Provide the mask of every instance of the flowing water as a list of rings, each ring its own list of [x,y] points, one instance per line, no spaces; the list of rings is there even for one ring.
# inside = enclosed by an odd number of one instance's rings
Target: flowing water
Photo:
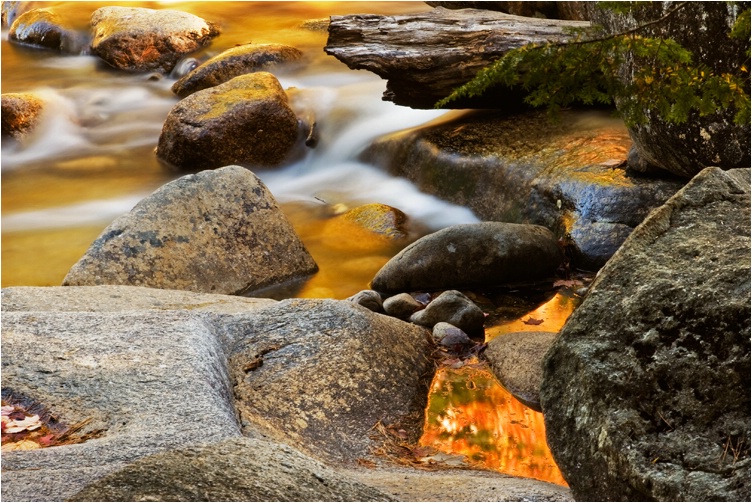
[[[80,54],[63,54],[9,43],[7,29],[2,32],[2,92],[36,92],[47,104],[40,126],[23,144],[2,143],[2,286],[29,285],[59,285],[68,270],[109,223],[155,189],[177,176],[162,169],[154,154],[163,121],[178,100],[169,90],[175,79],[115,71],[82,50]],[[478,221],[470,211],[421,193],[412,184],[357,161],[357,154],[379,135],[441,119],[445,112],[412,110],[381,101],[385,81],[368,72],[351,70],[322,51],[328,33],[304,26],[304,21],[351,13],[398,14],[427,10],[424,2],[46,2],[83,33],[92,11],[104,5],[127,5],[188,11],[221,26],[222,34],[194,57],[202,61],[240,43],[289,43],[305,52],[305,67],[277,74],[284,88],[303,89],[320,127],[320,143],[302,158],[281,168],[257,172],[281,205],[319,265],[321,271],[292,295],[299,297],[345,298],[364,288],[379,268],[399,250],[381,240],[349,239],[329,224],[333,214],[371,201],[391,205],[404,211],[412,221],[413,237],[454,224]],[[481,422],[475,427],[502,441],[484,443],[484,466],[516,474],[564,483],[545,446],[542,417],[513,399],[487,374],[479,378],[477,371],[463,377],[445,370],[435,379],[423,442],[453,452],[461,450],[451,429],[454,445],[440,445],[449,433],[431,430],[433,412],[442,418],[433,422],[453,428],[447,414],[460,414],[448,402],[436,413],[436,396],[461,398],[466,415],[468,403],[476,404],[463,423]],[[557,330],[574,307],[565,299],[545,317],[555,319],[547,329]],[[493,334],[509,332],[516,319],[501,319]],[[511,430],[527,429],[534,434],[514,437],[514,452],[509,450]],[[446,394],[446,388],[466,389],[471,382],[475,394]],[[534,303],[532,310],[547,307],[550,299]],[[518,463],[499,462],[511,456],[526,460]]]

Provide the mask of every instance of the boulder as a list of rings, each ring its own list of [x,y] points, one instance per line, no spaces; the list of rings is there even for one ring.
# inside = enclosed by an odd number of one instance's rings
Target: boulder
[[[334,56],[352,69],[368,70],[387,80],[386,90],[382,99],[413,108],[432,109],[437,102],[448,95],[457,87],[471,80],[479,71],[511,50],[530,43],[562,42],[572,37],[572,28],[587,29],[589,22],[577,21],[547,20],[514,16],[494,11],[469,9],[453,10],[438,7],[428,12],[394,16],[363,14],[331,17],[326,53]],[[447,108],[500,107],[498,97],[460,100],[447,104]],[[503,106],[519,107],[525,94],[504,90],[505,96]]]
[[[707,168],[639,225],[598,275],[582,305],[573,313],[545,358],[541,396],[549,446],[576,500],[660,501],[746,501],[750,499],[750,169]]]
[[[265,440],[239,437],[215,443],[193,446],[152,455],[138,460],[107,476],[90,484],[70,498],[75,501],[394,501],[389,496],[317,461],[285,445]]]
[[[425,305],[417,301],[413,296],[408,293],[401,293],[388,298],[383,301],[383,309],[388,315],[405,320],[409,320],[410,316],[417,311],[424,309]]]
[[[498,336],[490,341],[484,354],[489,362],[492,371],[502,386],[523,404],[537,411],[542,412],[540,401],[540,389],[543,378],[543,360],[548,350],[557,336],[558,332],[516,332]]]
[[[110,7],[100,8],[92,13],[91,20],[93,35],[91,50],[111,66],[120,69],[140,72],[157,71],[168,75],[180,58],[201,48],[220,33],[216,26],[192,14],[171,10],[155,10],[137,7]]]
[[[44,107],[44,103],[40,98],[33,94],[29,93],[5,93],[0,97],[1,103],[2,116],[1,123],[1,133],[3,138],[12,138],[15,140],[19,140],[31,133],[37,125]]]
[[[233,47],[208,60],[178,80],[172,87],[172,91],[182,99],[197,91],[215,86],[226,82],[238,76],[262,70],[269,70],[281,65],[297,61],[302,58],[302,52],[294,47],[281,44],[255,44],[251,43]]]
[[[22,13],[12,22],[8,35],[8,40],[14,42],[37,47],[76,54],[80,53],[88,44],[88,38],[83,34],[78,32],[59,15],[54,8],[36,8]]]
[[[605,27],[607,34],[625,31],[639,24],[666,17],[663,22],[651,24],[640,32],[643,36],[673,39],[693,54],[694,64],[703,65],[717,75],[730,74],[742,77],[748,83],[750,78],[744,69],[749,63],[750,37],[732,38],[727,36],[742,10],[741,4],[718,2],[689,2],[681,5],[678,11],[666,16],[679,5],[672,2],[644,4],[630,10],[628,14],[618,13],[590,4],[588,10],[592,21]],[[749,123],[740,125],[734,122],[736,108],[726,108],[702,117],[694,112],[684,124],[669,123],[653,112],[646,110],[647,119],[645,123],[630,127],[630,133],[639,156],[634,157],[629,166],[639,171],[647,164],[689,179],[707,166],[721,166],[725,168],[750,167],[751,135]],[[641,58],[627,53],[621,70],[624,79],[629,80],[636,71],[646,65],[655,65],[651,57]],[[617,107],[627,106],[617,101]]]
[[[682,179],[648,177],[626,170],[624,166],[631,140],[623,122],[603,111],[562,111],[558,120],[551,120],[545,113],[505,114],[497,112],[467,113],[448,121],[389,135],[376,140],[361,156],[364,161],[374,164],[397,176],[403,176],[415,183],[422,191],[470,209],[482,220],[535,224],[547,227],[568,247],[567,253],[576,267],[593,270],[602,266],[651,210],[661,205],[685,183]]]
[[[171,167],[181,171],[194,171],[216,168],[230,164],[239,164],[250,167],[271,167],[279,165],[289,157],[298,137],[298,121],[288,102],[287,96],[276,78],[268,72],[257,72],[237,77],[223,84],[194,93],[177,103],[169,113],[160,135],[156,152],[159,159]]]
[[[119,284],[191,291],[232,294],[258,289],[312,274],[317,270],[317,266],[269,191],[253,173],[239,166],[229,166],[224,168],[186,176],[165,185],[139,203],[129,212],[112,222],[71,269],[63,281],[63,285],[88,285]]]
[[[467,288],[493,286],[517,282],[541,280],[552,276],[561,261],[561,252],[553,235],[549,230],[540,226],[493,222],[483,222],[475,224],[460,224],[448,227],[423,237],[411,244],[394,257],[377,273],[372,282],[372,288],[380,292],[407,292],[419,290],[437,290],[451,288]]]
[[[449,290],[442,293],[427,305],[425,309],[416,312],[410,318],[410,322],[430,328],[441,322],[450,324],[464,332],[473,336],[482,336],[485,316],[482,310],[471,300],[459,291]]]

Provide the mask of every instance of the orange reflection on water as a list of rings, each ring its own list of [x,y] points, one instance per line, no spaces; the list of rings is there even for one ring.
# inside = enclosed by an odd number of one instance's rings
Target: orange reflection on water
[[[486,341],[490,341],[497,336],[510,333],[528,331],[558,332],[563,326],[568,318],[582,300],[565,289],[561,289],[549,300],[521,317],[508,321],[500,322],[486,328]]]
[[[421,445],[433,447],[443,452],[464,455],[471,463],[512,475],[537,479],[566,486],[566,482],[554,461],[546,442],[543,415],[523,405],[504,390],[485,366],[473,364],[456,369],[441,367],[434,378],[429,396]]]

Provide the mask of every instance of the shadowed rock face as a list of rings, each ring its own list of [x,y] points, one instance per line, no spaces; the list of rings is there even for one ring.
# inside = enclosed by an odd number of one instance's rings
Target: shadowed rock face
[[[500,285],[520,281],[532,281],[551,277],[563,258],[551,231],[539,226],[503,223],[499,222],[484,222],[477,224],[464,224],[452,226],[426,236],[410,245],[393,258],[377,273],[372,282],[372,288],[380,292],[403,292]]]
[[[639,225],[599,274],[582,305],[572,315],[546,357],[541,395],[549,446],[577,500],[745,501],[750,499],[750,224],[750,169],[721,170],[709,167]]]
[[[209,42],[220,33],[215,26],[198,17],[188,13],[171,10],[155,10],[143,8],[119,7],[103,7],[93,13],[91,19],[93,38],[91,45],[92,52],[115,68],[133,71],[159,71],[163,73],[169,73],[181,57],[197,50]]]
[[[257,72],[236,77],[225,83],[193,93],[176,104],[167,116],[158,142],[157,155],[160,160],[179,171],[196,171],[216,168],[230,164],[258,167],[276,167],[289,157],[298,137],[298,119],[288,103],[288,98],[276,77],[266,72]]]
[[[317,266],[269,191],[253,173],[239,166],[229,166],[224,168],[186,176],[165,185],[108,226],[65,277],[63,285],[86,285],[119,284],[191,291],[232,294],[261,288],[289,280],[304,277],[316,271]]]
[[[54,8],[36,8],[22,13],[13,21],[8,34],[8,40],[19,43],[32,46],[71,53],[78,53],[88,46],[88,36],[75,30],[72,26],[68,25],[65,19],[56,12]]]

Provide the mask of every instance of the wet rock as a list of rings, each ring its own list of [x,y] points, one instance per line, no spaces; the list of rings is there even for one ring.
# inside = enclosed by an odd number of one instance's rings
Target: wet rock
[[[598,269],[616,251],[630,232],[655,208],[661,205],[685,183],[681,179],[645,177],[626,170],[624,164],[631,141],[622,122],[604,113],[589,111],[565,111],[558,122],[550,121],[544,113],[509,115],[494,113],[464,114],[453,121],[394,134],[379,139],[364,152],[362,158],[398,176],[405,176],[425,192],[470,209],[483,220],[539,224],[551,229],[568,247],[575,266],[587,269]]]
[[[119,284],[191,291],[234,294],[258,289],[311,274],[317,270],[317,266],[268,190],[253,173],[239,166],[229,166],[221,169],[186,176],[165,185],[108,226],[65,277],[63,285],[86,285]]]
[[[548,350],[557,336],[558,332],[517,332],[498,336],[490,341],[484,354],[490,363],[491,369],[501,385],[523,404],[537,411],[542,412],[540,401],[540,388],[543,377],[543,360]]]
[[[33,94],[29,93],[5,93],[0,98],[1,102],[2,118],[1,122],[2,128],[1,133],[3,138],[11,138],[18,140],[31,133],[38,123],[45,104],[40,98]]]
[[[459,351],[473,344],[473,342],[464,331],[449,323],[443,322],[439,322],[433,327],[432,334],[434,340],[440,345],[456,351]]]
[[[210,59],[185,75],[172,86],[172,91],[177,95],[182,98],[200,90],[209,88],[226,82],[238,76],[262,70],[270,71],[278,66],[298,61],[302,58],[302,52],[294,47],[281,44],[244,44],[227,50]]]
[[[9,41],[54,50],[77,54],[81,52],[88,43],[86,36],[67,24],[64,18],[57,13],[54,8],[38,8],[24,12],[13,21],[8,34]]]
[[[584,302],[571,316],[546,357],[541,395],[549,446],[577,500],[745,501],[750,499],[750,259],[750,169],[723,170],[708,167],[640,225],[596,277]]]
[[[94,12],[91,17],[93,36],[91,47],[92,52],[117,69],[145,72],[158,71],[168,75],[180,58],[199,49],[208,43],[220,33],[214,25],[192,14],[171,10],[155,10],[143,8],[123,7],[102,7]]]
[[[175,169],[183,171],[194,171],[216,168],[230,164],[237,164],[253,167],[272,167],[280,164],[287,159],[295,145],[298,135],[298,120],[289,106],[287,96],[276,78],[268,72],[257,72],[237,77],[223,84],[194,93],[177,103],[170,112],[165,122],[158,142],[157,155],[159,159]]]
[[[561,261],[561,253],[553,235],[549,230],[540,226],[494,222],[454,225],[423,237],[410,245],[390,260],[376,275],[372,282],[372,288],[380,292],[406,292],[420,290],[437,290],[449,288],[470,288],[544,279],[552,275]]]
[[[383,312],[383,308],[381,295],[377,292],[372,290],[363,290],[352,296],[347,299],[349,301],[362,306],[374,312]]]
[[[466,296],[457,290],[447,290],[437,297],[424,309],[413,314],[410,318],[410,322],[431,328],[441,322],[446,322],[473,336],[482,335],[485,316],[482,310]]]
[[[422,309],[426,306],[419,302],[411,295],[407,293],[402,293],[388,298],[383,301],[383,310],[389,315],[404,320],[409,320],[410,316],[417,311]]]
[[[419,431],[430,378],[429,346],[422,328],[363,310],[345,301],[321,300],[274,301],[120,286],[92,287],[12,288],[3,290],[2,360],[3,386],[33,397],[49,407],[66,425],[91,418],[83,432],[102,430],[97,440],[55,449],[3,453],[3,499],[64,501],[88,486],[86,494],[104,497],[114,490],[106,481],[118,480],[123,491],[133,491],[130,475],[157,460],[165,461],[164,467],[140,487],[163,485],[165,493],[182,500],[189,486],[222,499],[246,501],[255,489],[261,494],[307,495],[306,500],[330,499],[338,489],[355,499],[380,497],[322,467],[320,459],[347,460],[352,465],[375,445],[367,434],[379,419],[388,423],[414,415],[414,429]],[[312,469],[320,478],[308,488],[265,486],[273,476],[308,484]],[[252,457],[265,466],[254,472],[250,461],[235,463],[240,455],[257,448]],[[192,476],[194,481],[223,480],[227,488],[185,485]],[[136,462],[146,456],[176,449],[185,451]],[[227,469],[224,480],[216,467],[237,464],[240,471]],[[184,472],[177,463],[190,457],[194,453]],[[212,449],[225,462],[208,457]],[[96,482],[114,472],[113,478]],[[296,451],[318,458],[317,462]]]
[[[16,1],[2,1],[0,4],[0,25],[4,28],[9,28],[18,16],[38,6],[38,2]]]
[[[376,203],[372,203],[357,207],[342,214],[339,218],[353,222],[374,233],[393,239],[402,239],[407,237],[408,233],[406,226],[408,218],[401,210],[387,205]]]
[[[737,110],[732,107],[702,116],[694,112],[684,124],[669,123],[651,110],[646,110],[647,122],[630,127],[630,133],[639,157],[632,158],[643,160],[630,165],[639,171],[644,163],[688,179],[706,167],[742,168],[750,166],[750,124],[735,124],[734,119]],[[750,37],[732,38],[727,35],[742,11],[739,5],[720,2],[692,2],[685,4],[663,22],[647,26],[643,33],[647,36],[672,39],[693,53],[694,64],[702,65],[716,75],[732,74],[748,81],[745,66],[749,66]],[[627,13],[616,13],[589,3],[588,8],[592,21],[602,25],[608,33],[620,32],[646,22],[661,18],[674,8],[674,4],[656,4],[643,4]],[[627,53],[621,71],[624,79],[628,79],[648,65],[652,68],[652,57],[639,58]],[[617,101],[617,108],[623,104]]]
[[[141,459],[89,485],[71,498],[76,501],[337,501],[393,501],[389,496],[317,461],[285,445],[262,439],[253,439],[240,437],[210,444],[199,445],[157,454]]]

